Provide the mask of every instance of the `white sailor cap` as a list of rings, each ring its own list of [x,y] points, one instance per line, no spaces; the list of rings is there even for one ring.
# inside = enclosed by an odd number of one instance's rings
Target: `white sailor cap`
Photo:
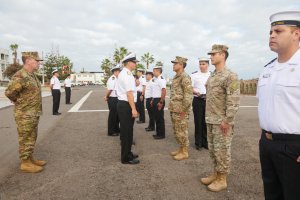
[[[118,64],[110,70],[112,71],[110,72],[114,72],[116,70],[121,70],[121,68],[119,64]]]
[[[158,65],[159,66],[154,66],[153,69],[162,69],[162,66]]]
[[[54,69],[52,72],[53,75],[55,73],[58,72],[58,69]]]
[[[300,11],[286,11],[284,12],[279,12],[272,15],[270,17],[271,26],[282,25],[293,26],[300,27]]]
[[[143,72],[144,74],[145,70],[142,68],[137,68],[137,71]]]
[[[199,62],[202,62],[200,61],[205,62],[209,62],[211,60],[209,58],[201,57],[200,59],[199,57]]]
[[[153,70],[148,69],[147,71],[146,69],[146,74],[153,74]]]
[[[136,54],[135,53],[131,53],[127,55],[122,59],[122,63],[127,62],[125,61],[139,62],[136,58]]]

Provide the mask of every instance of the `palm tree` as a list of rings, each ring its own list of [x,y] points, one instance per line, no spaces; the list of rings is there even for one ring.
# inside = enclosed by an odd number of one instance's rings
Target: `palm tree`
[[[128,52],[128,50],[124,47],[120,47],[119,49],[117,48],[115,49],[113,57],[114,64],[119,64],[121,61],[125,56]]]
[[[163,63],[161,61],[157,61],[156,64],[156,66],[163,66]]]
[[[141,57],[141,61],[146,63],[146,68],[148,69],[149,68],[149,64],[152,64],[154,62],[154,58],[153,55],[152,55],[148,52],[146,53]]]
[[[13,52],[12,55],[14,56],[13,59],[13,61],[14,65],[17,61],[17,54],[18,44],[12,44],[11,43],[10,48]]]
[[[111,69],[113,65],[110,60],[106,58],[107,59],[102,60],[101,64],[101,68],[104,72],[104,76],[102,81],[104,84],[105,86],[107,82],[107,81],[111,74]]]

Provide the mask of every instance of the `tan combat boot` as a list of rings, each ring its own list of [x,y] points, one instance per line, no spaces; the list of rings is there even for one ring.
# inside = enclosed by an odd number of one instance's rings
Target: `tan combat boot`
[[[214,172],[214,173],[204,178],[200,178],[202,179],[200,180],[202,184],[207,185],[211,184],[215,179],[216,181],[217,176],[217,172]]]
[[[227,174],[217,173],[217,179],[211,183],[208,187],[209,190],[214,192],[218,192],[227,188]]]
[[[182,160],[189,158],[188,157],[188,147],[182,147],[180,152],[175,156],[173,157],[174,159],[179,161]]]
[[[178,150],[170,152],[171,157],[172,156],[175,156],[180,153],[181,150],[182,152],[181,148],[181,146]]]
[[[21,164],[20,168],[22,172],[33,173],[37,173],[42,171],[44,169],[40,166],[38,166],[32,163],[33,162],[29,159],[25,160],[23,160],[22,159]]]
[[[31,160],[33,164],[40,166],[42,166],[46,165],[47,162],[43,160],[38,160],[34,159],[31,155],[30,160]]]

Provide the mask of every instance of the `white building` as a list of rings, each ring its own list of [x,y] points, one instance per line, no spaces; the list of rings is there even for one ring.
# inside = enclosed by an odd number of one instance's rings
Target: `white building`
[[[3,73],[5,71],[9,64],[9,50],[4,49],[0,49],[0,81],[3,81],[4,80]]]
[[[103,84],[102,80],[103,80],[104,73],[102,72],[79,72],[81,73],[77,73],[71,74],[71,80],[75,83],[73,84],[78,85],[97,84]]]

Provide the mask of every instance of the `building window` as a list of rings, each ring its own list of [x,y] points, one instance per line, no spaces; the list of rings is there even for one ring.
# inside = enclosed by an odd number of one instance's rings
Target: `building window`
[[[4,60],[4,54],[1,54],[1,60]]]

